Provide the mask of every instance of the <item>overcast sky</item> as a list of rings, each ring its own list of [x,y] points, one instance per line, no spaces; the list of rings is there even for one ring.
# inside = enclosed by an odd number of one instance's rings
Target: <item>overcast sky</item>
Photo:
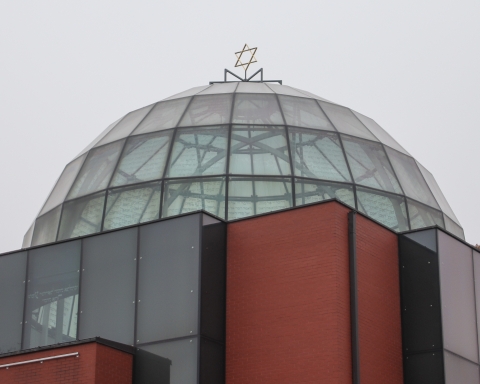
[[[0,168],[3,175],[0,203],[0,253],[20,248],[23,237],[64,167],[108,125],[127,112],[192,87],[223,79],[223,68],[234,70],[235,55],[245,43],[257,48],[257,63],[251,69],[263,68],[266,78],[282,79],[284,84],[303,89],[352,108],[376,120],[434,175],[464,228],[468,243],[480,243],[480,4],[479,0],[352,1],[192,1],[22,1],[2,0],[0,4],[0,123],[1,134]]]

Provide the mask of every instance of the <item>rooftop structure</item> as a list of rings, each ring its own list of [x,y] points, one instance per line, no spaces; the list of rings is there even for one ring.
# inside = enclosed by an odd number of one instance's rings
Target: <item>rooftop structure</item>
[[[389,228],[399,232],[437,225],[463,239],[463,229],[432,175],[371,118],[305,91],[284,85],[262,82],[239,81],[218,83],[193,88],[127,114],[113,123],[67,165],[25,237],[23,247],[39,245],[173,216],[202,209],[228,221],[330,199],[336,199],[356,209]]]

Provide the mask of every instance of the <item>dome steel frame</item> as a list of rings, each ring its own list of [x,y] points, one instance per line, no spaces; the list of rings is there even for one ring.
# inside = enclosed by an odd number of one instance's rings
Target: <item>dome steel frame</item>
[[[217,83],[195,88],[129,113],[112,124],[73,160],[65,168],[37,217],[25,236],[23,247],[38,245],[154,220],[202,209],[226,220],[233,220],[329,199],[337,199],[398,232],[437,225],[464,239],[463,230],[432,175],[373,120],[359,113],[304,91],[283,85],[241,81]]]

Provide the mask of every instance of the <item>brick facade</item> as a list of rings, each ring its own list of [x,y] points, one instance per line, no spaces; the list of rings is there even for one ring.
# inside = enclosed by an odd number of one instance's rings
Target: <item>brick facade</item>
[[[245,220],[229,224],[227,235],[227,327],[226,384],[268,383],[351,383],[351,354],[347,215],[348,209],[338,203],[327,203]]]
[[[329,202],[228,224],[227,270],[227,331],[226,384],[265,383],[310,383],[341,384],[352,383],[348,241],[348,208],[336,202]],[[381,226],[358,214],[357,235],[361,372],[363,384],[403,384],[402,365],[397,236]]]
[[[66,357],[53,360],[48,360],[41,363],[37,362],[0,369],[0,383],[5,384],[110,384],[132,384],[133,355],[95,342],[53,348],[45,350],[0,358],[0,365],[78,352],[80,357]]]
[[[360,347],[360,371],[362,383],[375,384],[403,384],[401,329],[399,269],[398,252],[398,240],[397,235],[361,215],[357,215],[357,265],[358,287]]]

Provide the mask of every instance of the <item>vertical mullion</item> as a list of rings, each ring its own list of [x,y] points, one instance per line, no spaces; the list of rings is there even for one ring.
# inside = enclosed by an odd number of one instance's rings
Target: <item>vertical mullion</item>
[[[356,239],[356,212],[351,210],[348,214],[348,231],[349,253],[350,285],[350,305],[351,327],[352,343],[351,347],[352,353],[352,384],[360,384],[360,354],[359,319],[358,296],[357,264]]]
[[[25,274],[25,279],[24,284],[25,284],[23,309],[22,324],[22,329],[20,346],[20,350],[26,349],[25,348],[25,334],[30,332],[24,332],[26,331],[27,317],[27,311],[26,313],[27,305],[28,287],[29,267],[30,251],[27,251],[26,269]]]
[[[136,271],[135,290],[134,299],[133,303],[135,307],[134,308],[134,338],[132,346],[136,346],[138,341],[137,341],[138,307],[139,282],[140,256],[140,246],[141,226],[136,226],[137,234],[137,244],[135,262],[136,260]]]
[[[235,105],[236,95],[236,90],[239,84],[238,82],[232,94],[232,100],[231,111],[229,120],[228,131],[227,137],[228,137],[226,158],[226,169],[225,192],[225,210],[224,219],[228,221],[228,207],[229,195],[230,173],[230,168],[231,146],[231,141],[233,126],[233,114]]]
[[[80,239],[80,258],[79,269],[78,298],[77,319],[76,341],[77,340],[79,340],[80,329],[82,314],[82,301],[81,297],[82,297],[81,293],[83,273],[83,253],[84,247],[83,245],[84,239]]]
[[[198,215],[199,219],[198,222],[199,228],[198,251],[198,275],[197,300],[198,304],[197,321],[197,335],[196,333],[197,341],[197,383],[200,383],[201,354],[201,322],[202,304],[201,297],[202,275],[202,256],[203,246],[202,242],[203,238],[203,217],[204,213],[199,213]]]

